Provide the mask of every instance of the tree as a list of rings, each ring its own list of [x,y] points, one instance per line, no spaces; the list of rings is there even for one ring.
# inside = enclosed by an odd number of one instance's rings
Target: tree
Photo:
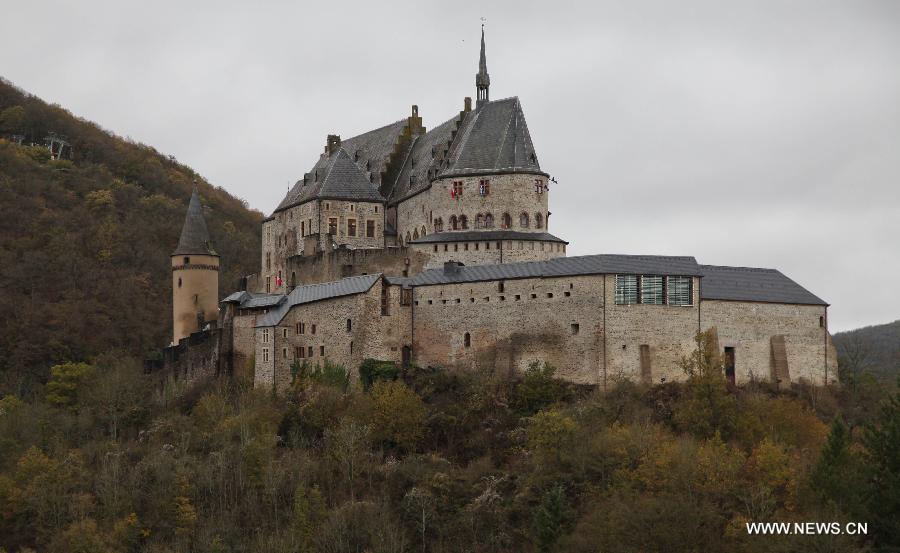
[[[348,417],[343,417],[336,429],[330,429],[325,431],[326,447],[333,460],[337,462],[340,469],[347,481],[351,497],[351,501],[355,501],[355,479],[361,468],[368,450],[371,431],[369,425],[362,425]]]
[[[528,434],[528,443],[530,448],[544,464],[554,459],[558,464],[562,459],[562,450],[571,439],[576,429],[576,422],[558,410],[545,410],[538,413],[529,419]]]
[[[424,434],[427,412],[424,404],[417,394],[401,381],[376,381],[372,388],[373,408],[373,433],[376,439],[382,440],[394,445],[405,451],[414,451]]]
[[[561,484],[552,487],[543,494],[539,505],[533,509],[533,524],[538,546],[538,550],[542,553],[548,553],[554,550],[556,543],[564,532],[567,517],[565,489]]]
[[[869,424],[864,431],[863,442],[867,449],[865,457],[870,483],[868,494],[869,515],[872,519],[876,540],[879,545],[896,547],[900,546],[900,391],[897,391],[880,405],[878,415],[874,424]]]
[[[534,361],[529,365],[524,374],[521,381],[516,387],[515,403],[518,411],[525,416],[530,416],[562,399],[563,388],[560,382],[554,377],[556,369],[550,364]]]
[[[0,111],[0,132],[16,133],[19,134],[24,133],[27,122],[27,115],[25,109],[21,106],[12,106]]]
[[[299,485],[296,489],[294,497],[291,524],[293,538],[299,553],[313,552],[313,539],[315,530],[321,523],[324,518],[326,511],[324,500],[318,488],[314,486],[308,489],[303,485]]]
[[[76,363],[68,362],[51,367],[51,376],[47,386],[46,398],[48,402],[59,407],[77,410],[79,406],[79,398],[84,395],[88,383],[92,381],[96,373],[96,367],[83,363]]]
[[[856,500],[859,496],[862,481],[859,477],[859,461],[850,449],[851,441],[849,432],[841,417],[837,416],[833,420],[830,432],[825,445],[816,464],[811,471],[809,481],[811,487],[815,494],[825,501],[832,503],[847,514],[854,514],[859,512]]]
[[[703,438],[710,438],[718,432],[724,440],[730,439],[736,425],[736,403],[733,396],[728,393],[724,377],[724,360],[717,347],[714,331],[710,330],[696,334],[697,349],[680,361],[681,368],[688,377],[685,396],[676,408],[675,420],[681,428]]]

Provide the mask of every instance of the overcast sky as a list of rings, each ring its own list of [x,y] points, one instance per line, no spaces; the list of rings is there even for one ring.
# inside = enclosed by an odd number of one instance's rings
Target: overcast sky
[[[552,232],[570,242],[569,255],[600,253],[693,255],[702,263],[777,268],[830,303],[831,331],[900,319],[900,2],[851,0],[841,2],[813,1],[497,2],[342,2],[16,2],[4,0],[0,22],[0,74],[24,89],[118,133],[172,155],[267,215],[316,159],[329,132],[348,137],[406,117],[415,103],[429,128],[461,110],[464,96],[475,96],[480,18],[485,17],[492,99],[520,96],[542,168],[559,180],[551,190]]]

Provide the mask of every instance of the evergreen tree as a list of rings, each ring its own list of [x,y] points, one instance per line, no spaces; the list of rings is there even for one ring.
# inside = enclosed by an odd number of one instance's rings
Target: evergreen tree
[[[852,514],[858,512],[859,487],[861,483],[858,460],[850,449],[851,439],[848,429],[842,418],[838,416],[833,420],[830,433],[818,461],[812,471],[810,478],[810,484],[816,494],[826,502],[830,502],[847,514]]]
[[[566,519],[566,502],[565,491],[563,485],[556,485],[543,494],[540,504],[533,510],[533,524],[537,540],[538,550],[542,553],[548,553],[555,550],[555,545],[564,532]]]
[[[873,526],[877,545],[887,548],[894,547],[900,548],[900,392],[897,392],[882,403],[875,423],[867,426],[863,440],[867,450],[866,458],[871,487],[868,493],[869,516]]]

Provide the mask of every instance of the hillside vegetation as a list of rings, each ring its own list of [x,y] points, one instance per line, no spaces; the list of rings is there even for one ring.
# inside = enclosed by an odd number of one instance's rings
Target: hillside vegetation
[[[10,395],[0,401],[0,545],[10,553],[247,552],[403,553],[500,552],[630,553],[635,552],[832,552],[895,551],[900,542],[900,398],[882,386],[852,390],[801,388],[783,394],[760,384],[726,388],[721,363],[710,356],[685,361],[689,381],[649,387],[621,382],[605,393],[556,380],[553,368],[536,364],[523,375],[398,368],[389,363],[366,361],[357,380],[343,367],[297,367],[293,386],[284,398],[225,378],[200,387],[171,406],[154,405],[138,370],[115,354],[100,357],[95,365],[67,364],[55,367],[45,397],[26,402]],[[747,522],[868,523],[866,535],[748,535]]]
[[[842,380],[851,381],[867,374],[879,380],[891,382],[900,375],[900,320],[888,324],[869,326],[845,332],[834,334],[834,342],[838,352]]]
[[[194,179],[198,181],[214,246],[221,255],[220,293],[233,292],[240,276],[258,270],[260,213],[248,209],[245,203],[210,185],[189,168],[147,146],[127,141],[0,80],[0,305],[0,389],[28,394],[47,378],[51,365],[69,361],[87,361],[112,348],[139,359],[171,341],[171,290],[169,258],[177,243]],[[48,149],[40,145],[50,132],[67,137],[75,149],[73,159],[51,160]],[[21,146],[1,137],[25,136]]]

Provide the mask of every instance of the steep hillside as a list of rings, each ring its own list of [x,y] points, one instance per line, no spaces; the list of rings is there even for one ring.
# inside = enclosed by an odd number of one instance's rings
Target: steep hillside
[[[836,334],[833,339],[837,349],[842,370],[861,372],[868,372],[880,379],[895,380],[900,374],[900,320],[887,324],[870,326]]]
[[[220,293],[232,292],[240,276],[258,270],[260,213],[248,209],[245,203],[205,181],[191,169],[145,145],[130,142],[24,92],[0,78],[0,340],[0,392],[26,389],[44,380],[52,363],[86,360],[108,349],[119,349],[138,357],[167,344],[171,330],[171,301],[169,257],[177,242],[194,179],[199,185],[213,242],[221,257]],[[42,140],[51,133],[66,137],[74,149],[70,159],[52,160]]]

